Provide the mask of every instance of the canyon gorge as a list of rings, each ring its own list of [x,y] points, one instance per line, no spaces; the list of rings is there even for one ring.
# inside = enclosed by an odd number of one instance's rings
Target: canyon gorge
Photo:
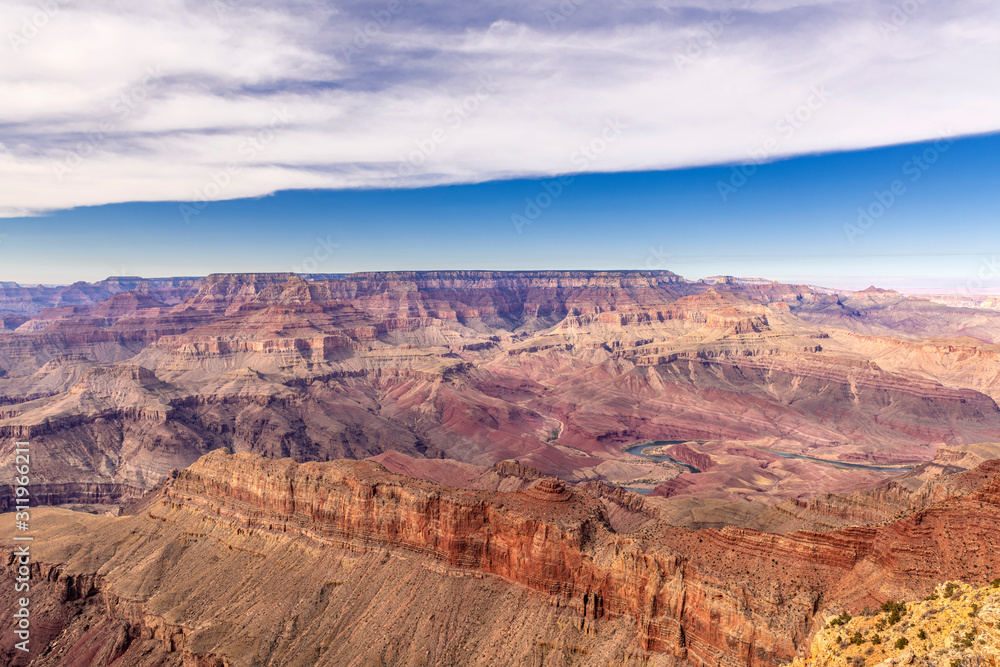
[[[33,575],[38,616],[34,665],[486,665],[780,665],[805,654],[829,616],[901,598],[918,599],[947,579],[982,585],[1000,575],[995,545],[1000,506],[1000,309],[994,299],[904,295],[872,287],[859,293],[722,276],[693,282],[667,271],[427,271],[336,275],[232,274],[163,279],[117,278],[56,288],[0,283],[0,460],[13,466],[15,440],[31,442],[31,491],[37,539]],[[27,664],[7,642],[0,649],[10,664]],[[13,510],[13,488],[2,486],[0,504]],[[9,578],[14,552],[4,547]]]

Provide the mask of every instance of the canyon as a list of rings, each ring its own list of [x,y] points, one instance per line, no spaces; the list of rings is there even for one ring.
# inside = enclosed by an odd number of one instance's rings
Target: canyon
[[[34,610],[46,619],[32,664],[201,665],[286,664],[491,664],[780,665],[808,649],[810,636],[834,614],[928,594],[940,581],[958,579],[983,585],[1000,571],[996,526],[1000,520],[1000,462],[992,460],[974,468],[978,481],[962,492],[883,525],[776,534],[743,528],[689,530],[657,521],[629,530],[615,529],[607,507],[621,502],[509,463],[496,467],[495,474],[529,473],[519,488],[508,492],[448,487],[395,474],[373,461],[296,462],[217,450],[175,474],[124,517],[98,516],[58,509],[35,511]],[[10,644],[1,647],[11,664],[19,664]],[[10,596],[14,586],[2,585],[0,596]],[[8,565],[14,551],[3,546]]]
[[[0,284],[0,461],[13,465],[15,441],[30,441],[35,629],[32,665],[448,665],[452,664],[774,666],[808,655],[810,642],[831,615],[925,595],[946,579],[981,585],[999,575],[994,536],[1000,512],[1000,312],[994,300],[946,295],[910,296],[872,287],[859,293],[722,276],[693,282],[667,271],[427,271],[334,275],[218,274],[200,278],[117,278],[62,287]],[[0,485],[0,510],[13,509],[13,487]],[[7,579],[13,576],[13,552],[2,545]],[[6,663],[28,664],[3,643]]]
[[[139,497],[170,474],[216,448],[303,460],[361,459],[396,451],[411,458],[485,466],[512,458],[570,482],[601,481],[671,496],[706,494],[737,500],[778,500],[872,485],[888,473],[850,471],[762,453],[769,450],[855,463],[915,465],[931,460],[939,447],[1000,440],[998,393],[1000,312],[980,305],[955,305],[878,290],[840,295],[820,288],[724,278],[696,282],[663,272],[408,272],[305,277],[289,274],[222,274],[196,279],[117,279],[62,288],[27,288],[5,283],[0,300],[0,460],[10,461],[13,439],[29,439],[40,447],[33,469],[36,495],[69,502],[117,502]],[[703,478],[623,452],[645,440],[707,441],[700,453],[716,461]],[[0,488],[0,503],[9,508],[9,494]]]

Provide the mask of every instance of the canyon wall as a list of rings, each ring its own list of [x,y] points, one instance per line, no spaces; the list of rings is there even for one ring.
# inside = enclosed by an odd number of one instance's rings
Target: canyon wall
[[[991,393],[1000,357],[987,345],[966,339],[915,340],[906,326],[926,304],[879,292],[850,298],[883,315],[901,307],[897,330],[860,335],[839,319],[829,325],[808,314],[835,296],[809,287],[731,279],[692,283],[669,272],[449,272],[356,273],[310,280],[291,274],[226,274],[191,280],[131,281],[68,288],[13,316],[0,334],[0,461],[11,458],[10,438],[30,439],[40,452],[32,470],[37,484],[148,489],[216,447],[302,460],[361,459],[393,451],[430,461],[445,458],[484,468],[511,458],[572,482],[599,481],[625,486],[638,479],[668,479],[622,449],[648,439],[740,441],[842,461],[918,464],[930,460],[938,446],[1000,440],[1000,411]],[[803,471],[732,454],[727,465],[712,465],[747,497],[783,500],[804,495],[781,490]],[[812,470],[812,494],[847,488],[848,479]],[[9,299],[42,299],[34,291],[7,286]],[[848,320],[864,322],[867,311],[857,306]]]
[[[221,608],[243,583],[226,584],[234,558],[251,558],[260,568],[305,559],[296,573],[316,586],[331,577],[351,578],[349,571],[316,569],[317,554],[385,552],[488,578],[535,593],[570,617],[588,646],[613,637],[616,647],[628,646],[637,665],[667,658],[693,665],[778,666],[803,649],[825,614],[877,605],[887,599],[922,596],[938,581],[956,577],[980,584],[1000,568],[994,527],[1000,522],[1000,475],[990,474],[975,492],[950,498],[886,526],[779,535],[737,528],[691,531],[654,523],[627,534],[617,534],[599,497],[547,477],[525,489],[509,493],[455,489],[391,474],[374,462],[299,463],[215,451],[167,483],[160,498],[141,513],[81,533],[64,514],[50,516],[55,546],[47,561],[43,539],[39,541],[41,562],[61,566],[67,576],[84,577],[102,572],[92,595],[104,600],[103,623],[131,623],[134,631],[199,646],[199,655],[223,657],[237,650],[235,632],[208,632]],[[167,617],[174,631],[142,630],[153,622],[150,604],[171,610]],[[200,584],[192,584],[174,567],[196,567]],[[254,578],[255,597],[280,584]],[[253,624],[260,609],[247,609],[244,623]],[[179,588],[203,602],[186,601]],[[302,631],[292,621],[289,637]]]

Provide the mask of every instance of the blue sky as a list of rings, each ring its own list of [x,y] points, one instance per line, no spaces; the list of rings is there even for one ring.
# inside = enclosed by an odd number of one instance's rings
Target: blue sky
[[[760,277],[846,288],[863,288],[870,284],[897,288],[1000,289],[1000,275],[976,276],[1000,254],[997,214],[1000,209],[1000,136],[992,135],[775,161],[758,166],[722,166],[669,171],[578,175],[567,179],[521,179],[478,184],[390,190],[288,191],[261,198],[213,202],[200,210],[179,202],[116,204],[57,212],[46,217],[3,220],[6,237],[0,243],[1,279],[25,283],[94,280],[113,275],[203,275],[210,272],[259,271],[341,272],[406,269],[670,269],[690,279],[722,274]],[[887,203],[895,180],[899,194],[869,225],[857,209],[878,213],[879,195]],[[752,171],[744,183],[733,174]]]
[[[669,268],[691,278],[726,273],[833,285],[951,288],[993,280],[997,136],[1000,128],[1000,3],[976,0],[935,3],[918,0],[472,0],[459,4],[437,0],[233,0],[126,3],[105,0],[7,0],[0,18],[0,280],[62,282],[121,274],[166,275],[255,270],[340,271],[411,268]],[[576,180],[553,197],[550,179],[567,174]],[[752,164],[746,174],[734,173],[726,164]],[[873,213],[858,224],[858,206]]]

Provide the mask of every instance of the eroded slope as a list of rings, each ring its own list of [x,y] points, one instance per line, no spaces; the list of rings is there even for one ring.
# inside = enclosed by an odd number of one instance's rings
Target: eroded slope
[[[140,515],[117,518],[93,518],[55,510],[41,513],[35,545],[41,605],[54,638],[52,655],[37,664],[59,664],[60,656],[121,651],[126,664],[142,664],[148,655],[213,664],[286,664],[290,656],[307,656],[316,664],[361,664],[378,659],[393,664],[475,664],[502,655],[517,665],[572,659],[573,664],[608,664],[627,659],[635,664],[776,665],[803,650],[825,615],[927,594],[938,581],[955,578],[981,582],[999,567],[996,528],[1000,519],[1000,475],[993,474],[974,492],[950,498],[886,526],[779,535],[734,528],[695,531],[654,524],[627,534],[617,534],[599,497],[547,477],[512,493],[455,489],[394,475],[373,462],[298,463],[216,451],[180,473]]]

